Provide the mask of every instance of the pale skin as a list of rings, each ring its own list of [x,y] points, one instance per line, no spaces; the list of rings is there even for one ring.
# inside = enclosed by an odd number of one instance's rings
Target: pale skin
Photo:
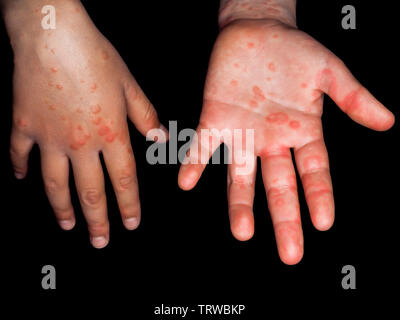
[[[19,179],[26,177],[29,152],[35,143],[39,144],[45,190],[60,226],[67,231],[75,226],[74,210],[71,203],[68,179],[70,162],[82,209],[87,222],[92,246],[102,249],[109,241],[109,228],[103,171],[99,156],[101,152],[114,188],[123,222],[127,229],[132,230],[138,227],[141,215],[135,162],[128,130],[127,115],[141,133],[146,135],[149,130],[157,129],[165,133],[159,136],[168,136],[165,128],[160,124],[155,110],[133,77],[117,52],[95,27],[79,1],[43,0],[2,1],[3,13],[13,49],[15,66],[13,84],[14,89],[13,120],[10,149],[15,176]],[[43,16],[40,9],[46,5],[55,5],[57,14],[57,25],[55,30],[43,30],[40,23]]]
[[[378,131],[388,130],[394,123],[394,116],[357,81],[339,58],[307,34],[297,29],[295,10],[296,3],[292,0],[222,0],[219,23],[221,30],[211,57],[204,94],[204,102],[198,130],[204,128],[255,129],[255,151],[250,159],[255,162],[256,157],[260,157],[262,175],[280,257],[283,262],[290,265],[298,263],[303,257],[303,238],[295,171],[290,150],[294,151],[296,166],[301,179],[313,224],[317,230],[328,230],[334,222],[334,199],[327,152],[324,141],[321,119],[324,93],[329,95],[344,112],[357,123]],[[228,198],[231,229],[235,238],[244,241],[250,239],[254,232],[253,204],[255,183],[256,167],[247,175],[238,175],[234,161],[228,168]],[[178,180],[180,187],[185,190],[190,190],[197,184],[206,164],[182,164]],[[218,144],[208,151],[210,156]],[[196,153],[191,152],[188,157],[197,157]],[[227,145],[235,150],[235,146]]]

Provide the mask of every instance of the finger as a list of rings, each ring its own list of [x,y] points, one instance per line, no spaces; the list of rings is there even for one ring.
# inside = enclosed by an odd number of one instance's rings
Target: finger
[[[262,174],[267,196],[268,204],[274,228],[278,250],[281,260],[285,263],[291,265],[298,263],[301,259],[303,255],[303,237],[298,198],[295,172],[292,161],[290,150],[288,149],[279,153],[263,155],[261,158],[262,170]]]
[[[125,86],[125,90],[127,103],[128,116],[138,130],[145,136],[152,140],[162,143],[168,141],[168,130],[160,123],[155,109],[133,77],[130,77]]]
[[[124,145],[118,144],[114,144],[103,151],[105,161],[113,186],[117,199],[120,211],[125,227],[130,230],[133,230],[137,228],[140,222],[140,205],[138,185],[136,173],[136,168],[134,156],[130,144]]]
[[[180,168],[178,179],[178,183],[181,189],[188,190],[194,188],[201,176],[210,158],[221,143],[220,138],[213,134],[213,131],[202,125],[200,123],[193,138],[187,154]]]
[[[87,222],[92,245],[96,248],[102,248],[106,246],[109,240],[109,224],[107,216],[107,209],[105,192],[104,187],[104,177],[100,161],[97,154],[92,154],[79,158],[72,158],[72,164],[76,186],[82,209]]]
[[[42,172],[45,189],[47,196],[55,214],[60,227],[65,230],[69,230],[73,228],[75,224],[75,220],[74,213],[70,197],[69,182],[68,175],[69,177],[69,163],[68,159],[65,155],[47,151],[41,153],[41,160]]]
[[[322,71],[319,82],[320,89],[329,95],[342,110],[351,118],[358,123],[375,130],[380,131],[387,130],[393,126],[394,122],[394,115],[379,102],[374,97],[371,93],[358,82],[345,65],[339,58],[335,57],[329,61],[328,67]]]
[[[313,224],[317,229],[322,231],[327,230],[333,225],[334,219],[334,200],[332,188],[332,184],[329,169],[329,165],[328,154],[323,140],[321,139],[308,144],[297,149],[295,149],[295,155],[296,163],[302,182],[306,199],[310,212],[311,217]]]
[[[32,148],[34,141],[19,130],[20,129],[13,128],[11,135],[10,147],[10,151],[11,161],[16,179],[22,179],[26,176],[28,168],[28,163],[29,153]]]
[[[228,167],[228,200],[231,231],[235,238],[241,241],[246,241],[251,239],[254,233],[254,223],[253,206],[256,169],[256,161],[254,157],[252,159],[248,159],[253,162],[251,165],[252,169],[247,174],[242,174],[239,170],[241,166],[234,164],[230,164]]]

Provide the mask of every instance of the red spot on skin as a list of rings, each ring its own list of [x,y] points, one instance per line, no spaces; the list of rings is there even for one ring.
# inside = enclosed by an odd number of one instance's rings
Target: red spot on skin
[[[282,112],[276,112],[278,113],[273,113],[267,116],[266,119],[268,122],[276,124],[283,124],[287,122],[288,120],[288,116],[286,113]]]
[[[52,110],[52,111],[56,109],[54,105],[50,105],[48,108],[50,109],[48,110]]]
[[[80,82],[80,83],[84,84],[85,82],[85,81],[81,79]]]
[[[92,120],[92,122],[93,124],[98,125],[99,125],[102,120],[102,118],[100,117],[98,117]]]
[[[101,112],[101,108],[99,104],[95,105],[91,107],[91,111],[93,114],[97,114],[97,113]]]
[[[276,71],[276,67],[274,63],[272,62],[271,61],[268,65],[268,69],[272,72],[275,72]]]
[[[308,87],[307,83],[302,83],[301,86],[303,88],[307,88]]]
[[[255,47],[255,44],[252,42],[248,42],[247,46],[248,46],[249,49],[251,49]]]
[[[269,77],[266,78],[267,81],[271,81],[271,78]]]
[[[280,37],[279,36],[278,34],[274,34],[273,37],[274,38],[276,39]]]
[[[36,10],[35,8],[35,13],[39,13],[39,8],[37,8]]]
[[[73,134],[73,141],[70,145],[71,149],[76,150],[85,145],[90,138],[90,134],[86,132],[82,126],[78,125],[74,131]]]
[[[95,83],[91,86],[90,90],[93,94],[97,89],[98,87],[96,83]]]
[[[110,129],[108,126],[104,125],[102,125],[98,131],[98,133],[101,137],[102,136],[109,134],[111,130]]]
[[[55,85],[51,82],[49,82],[48,85],[49,87],[53,87]]]
[[[49,69],[51,70],[50,71],[54,73],[58,72],[57,71],[57,69],[53,67]]]
[[[26,121],[22,119],[18,119],[17,121],[17,125],[20,127],[27,127],[27,123]]]
[[[43,47],[46,49],[48,49],[48,45],[47,44]]]
[[[59,84],[57,84],[56,87],[58,90],[62,90],[63,88],[63,86]]]
[[[108,60],[109,56],[107,52],[106,51],[102,51],[101,56],[102,54],[102,59],[104,60]]]
[[[318,90],[314,90],[312,93],[312,96],[315,98],[320,98],[322,93]]]
[[[258,107],[258,103],[254,100],[250,100],[249,105],[251,106],[249,107],[256,108]]]
[[[80,11],[78,7],[75,8],[75,13],[79,13]]]
[[[256,100],[261,101],[265,101],[266,99],[264,95],[262,90],[257,86],[254,86],[253,88],[253,92],[256,99]]]
[[[279,198],[275,201],[275,205],[278,207],[283,207],[285,204],[285,200],[281,198]]]
[[[117,134],[115,133],[110,133],[108,134],[107,134],[105,138],[106,142],[111,143],[114,141],[117,136]]]
[[[237,80],[233,80],[230,82],[231,86],[236,87],[238,85],[238,81]]]
[[[76,111],[78,113],[83,113],[83,110],[81,108],[77,108]]]
[[[55,54],[55,50],[53,49],[50,50],[52,54]],[[50,34],[49,35],[50,37]]]
[[[239,68],[239,64],[237,63],[235,63],[234,66],[235,68]]]
[[[360,107],[360,95],[359,93],[361,89],[359,89],[357,90],[351,91],[351,92],[347,94],[341,103],[339,103],[342,107],[345,112],[347,113],[351,113],[353,112]]]
[[[300,128],[300,124],[299,121],[293,120],[289,122],[289,127],[293,129],[297,129]]]

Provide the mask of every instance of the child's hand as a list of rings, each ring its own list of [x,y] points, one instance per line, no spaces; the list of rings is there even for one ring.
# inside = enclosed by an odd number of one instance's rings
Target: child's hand
[[[204,104],[198,129],[210,128],[223,129],[255,129],[255,154],[247,160],[255,162],[257,155],[261,158],[263,177],[280,256],[283,262],[293,265],[301,260],[303,253],[303,240],[295,172],[289,148],[294,149],[296,163],[303,185],[313,224],[319,230],[327,230],[332,226],[334,219],[334,204],[327,152],[324,143],[321,120],[324,93],[328,94],[344,112],[357,122],[374,130],[387,130],[394,124],[394,116],[367,91],[352,75],[340,59],[307,34],[276,20],[269,19],[249,20],[243,19],[231,23],[223,29],[217,41],[211,58],[204,95]],[[234,236],[240,240],[250,240],[254,231],[254,221],[252,212],[256,164],[253,171],[247,175],[237,175],[237,164],[229,165],[228,180],[228,196],[231,227]],[[194,187],[206,165],[187,164],[182,166],[179,176],[179,185],[186,190]],[[234,153],[241,150],[241,146],[233,146],[227,143]],[[196,153],[191,152],[190,157],[197,157]],[[210,156],[217,146],[208,152]]]
[[[145,134],[151,129],[160,127],[156,112],[132,76],[116,50],[96,29],[79,1],[59,1],[57,7],[57,26],[55,30],[43,30],[40,25],[41,17],[40,10],[29,6],[26,1],[21,9],[13,8],[14,12],[6,12],[6,20],[15,55],[14,85],[13,128],[11,138],[11,156],[16,176],[21,179],[26,175],[28,155],[33,144],[39,143],[44,183],[48,197],[61,227],[70,230],[75,224],[74,212],[71,203],[68,182],[70,159],[81,205],[87,221],[92,244],[98,248],[106,246],[109,240],[109,228],[103,171],[98,153],[102,152],[116,194],[124,224],[129,229],[135,229],[140,221],[140,207],[134,155],[131,147],[127,123],[127,114],[141,133]]]

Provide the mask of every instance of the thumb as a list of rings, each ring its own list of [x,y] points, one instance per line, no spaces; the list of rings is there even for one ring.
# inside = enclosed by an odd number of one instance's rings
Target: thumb
[[[328,67],[321,72],[319,83],[320,89],[329,95],[340,108],[343,111],[352,119],[356,122],[373,130],[382,131],[390,129],[393,125],[395,120],[394,115],[387,109],[364,87],[358,82],[345,65],[339,58],[335,57],[328,62]]]
[[[162,143],[167,141],[169,136],[168,131],[160,122],[158,118],[157,113],[154,107],[148,99],[134,78],[132,76],[125,85],[125,94],[127,102],[127,108],[128,116],[138,130],[140,132],[149,139],[155,141]]]

